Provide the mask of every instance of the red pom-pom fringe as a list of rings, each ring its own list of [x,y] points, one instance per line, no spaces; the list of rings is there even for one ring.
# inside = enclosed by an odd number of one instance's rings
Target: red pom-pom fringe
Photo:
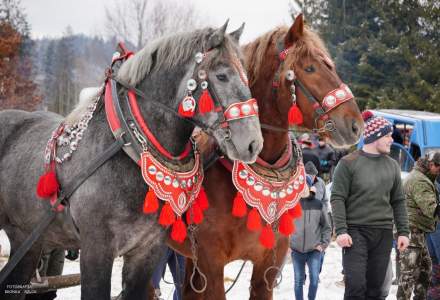
[[[248,230],[253,231],[257,231],[261,230],[262,225],[261,222],[261,218],[259,213],[257,209],[255,208],[254,208],[249,212],[247,220],[247,226]]]
[[[171,232],[171,238],[175,241],[179,243],[182,243],[185,239],[187,235],[187,230],[186,226],[182,220],[179,216],[173,224]]]
[[[199,100],[198,106],[199,108],[199,112],[202,114],[213,111],[215,106],[212,98],[210,95],[210,94],[207,89],[205,89],[202,94]]]
[[[272,231],[271,225],[267,224],[263,229],[261,233],[259,238],[260,242],[264,247],[268,249],[272,249],[275,243],[275,236],[273,230]]]
[[[202,187],[195,201],[197,202],[201,210],[203,211],[209,208],[209,203],[207,195],[204,188]]]
[[[242,194],[239,192],[238,191],[233,201],[232,214],[233,216],[238,217],[242,217],[246,216],[247,212],[247,208],[246,203],[244,199]]]
[[[288,114],[288,121],[290,125],[301,125],[303,122],[303,116],[300,110],[296,104],[295,102],[290,108]]]
[[[57,193],[59,189],[59,185],[55,172],[51,170],[47,172],[40,177],[38,182],[37,185],[37,193],[38,197],[43,198],[48,198]]]
[[[198,203],[196,202],[194,202],[191,207],[190,207],[186,213],[186,218],[187,224],[193,224],[191,223],[198,224],[202,223],[204,216],[203,217],[203,212]]]
[[[168,202],[162,207],[162,209],[159,218],[159,224],[160,224],[165,227],[173,224],[174,223],[176,218],[171,206]]]
[[[144,202],[143,211],[146,214],[153,213],[157,212],[157,211],[159,207],[159,203],[158,199],[155,194],[152,188],[149,188],[148,194],[147,192]]]
[[[301,217],[302,213],[301,205],[298,202],[295,207],[289,210],[288,213],[294,218],[296,218]]]
[[[286,236],[288,236],[294,233],[294,227],[293,218],[288,212],[284,212],[280,219],[280,221],[278,231],[282,234]]]

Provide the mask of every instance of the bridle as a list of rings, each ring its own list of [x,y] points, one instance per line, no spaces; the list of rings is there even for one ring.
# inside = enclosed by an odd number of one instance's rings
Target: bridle
[[[124,149],[131,158],[137,162],[142,149],[146,145],[147,141],[151,143],[162,156],[171,160],[180,160],[186,157],[191,151],[193,141],[190,140],[182,153],[178,156],[174,156],[165,149],[160,144],[148,128],[139,108],[137,98],[147,99],[144,92],[117,79],[114,68],[118,68],[123,62],[131,57],[133,53],[127,50],[123,44],[119,42],[120,53],[115,53],[111,66],[107,72],[106,93],[106,112],[109,125],[115,137],[125,133],[127,142]],[[231,138],[231,133],[229,127],[230,122],[241,119],[251,117],[258,117],[258,107],[256,99],[252,98],[242,102],[236,102],[224,107],[213,85],[208,84],[206,72],[198,68],[203,58],[209,55],[210,50],[204,53],[197,53],[195,57],[195,64],[192,75],[202,81],[199,83],[193,78],[189,79],[187,83],[187,94],[183,101],[189,101],[190,104],[194,103],[194,107],[189,107],[194,110],[196,101],[193,96],[194,92],[200,87],[201,93],[206,93],[209,98],[213,100],[214,106],[212,111],[218,115],[215,122],[211,125],[207,125],[200,121],[191,117],[183,116],[174,109],[160,102],[150,98],[148,101],[158,107],[193,126],[200,127],[202,130],[211,135],[218,130],[222,130],[224,138],[227,140]],[[127,117],[122,111],[120,105],[121,101],[116,88],[117,84],[125,88],[127,92],[125,99],[129,112]],[[233,64],[236,68],[237,62],[241,66],[240,62],[237,57],[237,61],[233,61]],[[247,82],[240,72],[240,77],[247,85]]]
[[[335,123],[330,117],[328,113],[340,105],[354,98],[353,94],[347,85],[343,83],[337,88],[328,92],[323,98],[321,102],[317,99],[301,81],[295,76],[295,72],[293,70],[289,70],[286,79],[292,82],[290,89],[292,96],[292,101],[295,106],[296,102],[296,87],[298,87],[305,96],[313,108],[314,112],[314,128],[311,130],[316,133],[332,132],[337,130],[336,129]],[[293,45],[285,47],[284,41],[278,41],[277,46],[278,53],[277,56],[280,62],[279,66],[274,76],[272,87],[275,95],[280,85],[281,70],[282,71],[286,58]],[[319,128],[319,121],[324,121],[324,125]],[[271,129],[262,124],[261,128]]]

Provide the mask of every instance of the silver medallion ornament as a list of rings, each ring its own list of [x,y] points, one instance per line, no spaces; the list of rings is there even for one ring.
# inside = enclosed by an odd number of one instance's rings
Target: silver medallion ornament
[[[199,52],[197,54],[196,52],[195,59],[196,63],[199,63],[197,64],[201,63],[204,57],[203,53]]]
[[[187,89],[190,91],[194,91],[197,87],[197,82],[193,79],[189,79],[187,82]]]
[[[330,107],[334,106],[336,102],[336,98],[332,95],[327,96],[324,100],[324,101],[326,105],[326,106]]]
[[[203,81],[203,83],[202,81],[200,85],[202,89],[207,89],[208,85],[208,82],[207,81]]]
[[[207,74],[205,70],[199,70],[198,73],[198,78],[201,80],[206,80],[207,78]]]
[[[286,79],[289,81],[293,81],[295,78],[295,74],[293,70],[288,70],[286,73]]]
[[[346,97],[346,92],[343,90],[339,90],[336,92],[336,96],[338,99],[342,99]]]
[[[237,107],[233,107],[230,109],[230,113],[231,117],[235,117],[234,118],[239,116],[240,114],[240,109]]]
[[[248,115],[251,111],[251,106],[248,104],[244,104],[241,108],[241,110],[244,115]]]
[[[186,96],[182,101],[182,107],[185,112],[191,111],[192,112],[196,111],[195,110],[196,103],[195,99],[191,96]]]

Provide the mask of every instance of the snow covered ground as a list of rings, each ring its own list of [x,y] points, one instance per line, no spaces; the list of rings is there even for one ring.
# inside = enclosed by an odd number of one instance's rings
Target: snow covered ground
[[[323,268],[320,277],[320,283],[317,296],[317,300],[335,300],[343,298],[344,289],[334,283],[342,279],[341,270],[341,249],[333,242],[327,250]],[[274,300],[290,300],[294,299],[293,282],[293,266],[289,255],[282,273],[282,282],[274,291]],[[252,266],[250,262],[247,262],[245,267],[235,286],[227,295],[227,299],[234,300],[248,299],[249,295],[248,289],[252,271]],[[118,295],[121,289],[122,258],[118,258],[115,262],[113,267],[112,286],[112,296]],[[225,288],[227,289],[231,283],[231,280],[235,278],[242,264],[242,261],[236,261],[227,265],[225,269]],[[68,300],[76,300],[80,298],[80,287],[74,287],[58,291],[58,295],[57,299]],[[71,274],[79,272],[79,260],[73,262],[66,260],[64,274]],[[172,298],[174,287],[175,286],[161,282],[162,297],[167,300]],[[1,254],[6,255],[9,251],[9,247],[6,236],[0,231],[0,244],[2,248]],[[397,286],[392,286],[388,300],[392,300],[396,299]],[[165,276],[166,281],[172,282],[171,275],[168,270]],[[307,294],[308,281],[304,288],[305,297]]]

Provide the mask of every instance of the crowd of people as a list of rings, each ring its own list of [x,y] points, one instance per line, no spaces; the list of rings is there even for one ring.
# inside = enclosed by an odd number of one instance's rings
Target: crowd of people
[[[394,283],[398,285],[397,300],[422,299],[440,299],[440,229],[437,225],[439,213],[439,194],[440,152],[432,152],[418,159],[413,169],[402,183],[400,166],[390,155],[395,129],[385,118],[366,115],[363,147],[339,159],[336,153],[323,148],[333,150],[322,141],[314,147],[313,137],[304,134],[300,139],[303,148],[307,174],[313,179],[310,184],[310,197],[300,200],[304,213],[296,226],[302,226],[306,218],[308,227],[306,231],[295,233],[291,239],[292,257],[295,275],[295,299],[299,300],[303,299],[301,286],[304,281],[304,256],[309,269],[310,279],[308,300],[315,299],[319,278],[317,271],[323,266],[316,266],[317,256],[323,257],[324,251],[330,240],[328,233],[329,224],[333,228],[337,243],[342,249],[342,272],[344,276],[344,299],[385,299],[389,294],[392,278],[391,250],[394,244],[396,249],[396,279]],[[318,191],[319,181],[315,178],[315,173],[333,180],[330,201],[331,215],[324,213],[328,204]],[[311,204],[319,199],[322,206],[313,206],[316,211],[322,208],[322,213],[311,215],[310,210]],[[297,248],[298,240],[313,241],[314,245],[309,245],[305,248]],[[317,172],[316,167],[320,167],[321,171]]]

